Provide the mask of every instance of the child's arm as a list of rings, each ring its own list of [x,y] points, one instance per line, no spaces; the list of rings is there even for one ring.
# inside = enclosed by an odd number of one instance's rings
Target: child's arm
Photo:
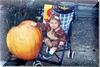
[[[49,25],[46,23],[38,23],[40,22],[36,23],[36,28],[37,26],[40,30],[44,31],[47,31],[49,29]]]
[[[21,25],[28,26],[33,26],[34,27],[35,26],[39,28],[43,31],[44,31],[48,30],[49,26],[48,26],[47,22],[40,23],[38,22],[36,23],[35,21],[29,20],[27,20],[22,22],[18,25],[21,26]]]
[[[60,37],[60,41],[59,45],[64,45],[64,44],[66,40],[65,36],[63,35],[61,39]]]

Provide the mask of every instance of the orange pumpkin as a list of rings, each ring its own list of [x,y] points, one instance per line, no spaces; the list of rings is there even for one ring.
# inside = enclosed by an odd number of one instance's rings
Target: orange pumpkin
[[[42,40],[42,34],[40,30],[36,27],[32,26],[31,24],[35,22],[31,21],[27,20],[28,21],[23,21],[22,24],[18,25],[19,26],[14,27],[8,32],[7,37],[7,45],[9,49],[11,52],[12,53],[19,58],[25,60],[31,60],[37,58],[38,55],[41,48]]]

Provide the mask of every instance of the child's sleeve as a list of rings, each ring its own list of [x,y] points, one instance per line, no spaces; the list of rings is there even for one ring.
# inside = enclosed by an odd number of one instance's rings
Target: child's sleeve
[[[59,39],[60,41],[65,42],[66,41],[66,37],[64,32],[62,32],[61,34],[60,32]]]
[[[58,38],[59,42],[60,43],[65,43],[67,39],[66,36],[65,32],[62,30],[61,30],[57,32],[57,36],[59,39]]]
[[[39,21],[36,25],[36,28],[37,26],[40,30],[44,31],[47,31],[49,26],[48,25],[47,23],[39,23]]]

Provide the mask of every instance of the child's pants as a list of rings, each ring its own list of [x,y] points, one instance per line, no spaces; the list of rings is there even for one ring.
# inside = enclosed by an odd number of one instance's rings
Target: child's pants
[[[49,38],[45,38],[44,40],[45,44],[49,47],[58,47],[59,43],[57,40],[50,40]]]
[[[59,43],[55,41],[51,41],[50,39],[46,38],[44,40],[45,43],[50,49],[49,53],[52,55],[55,53],[58,47]]]

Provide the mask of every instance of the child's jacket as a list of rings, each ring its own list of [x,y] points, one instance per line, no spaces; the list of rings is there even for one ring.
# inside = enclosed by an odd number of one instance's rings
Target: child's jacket
[[[37,27],[41,28],[40,29],[40,30],[48,32],[47,33],[46,38],[49,38],[53,43],[55,47],[59,45],[60,42],[64,42],[65,44],[66,38],[65,33],[63,29],[59,26],[57,29],[53,30],[51,29],[48,23],[37,23]]]

